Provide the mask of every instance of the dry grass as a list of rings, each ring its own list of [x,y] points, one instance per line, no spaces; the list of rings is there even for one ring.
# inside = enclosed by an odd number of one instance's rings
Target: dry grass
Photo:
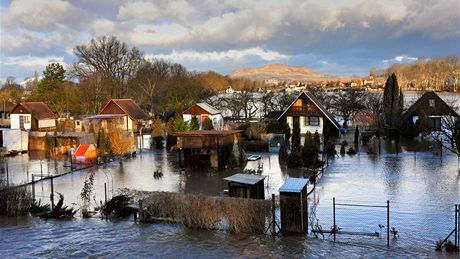
[[[8,186],[4,183],[0,183],[0,215],[10,216],[14,217],[17,216],[26,215],[28,212],[32,204],[32,197],[29,191],[24,187]]]
[[[140,220],[144,222],[151,222],[161,220],[179,222],[190,228],[215,229],[223,228],[232,232],[243,233],[263,233],[265,229],[266,219],[271,216],[271,202],[267,200],[261,200],[221,197],[207,196],[199,194],[185,194],[165,192],[154,192],[142,200],[143,204],[143,209],[140,213]]]

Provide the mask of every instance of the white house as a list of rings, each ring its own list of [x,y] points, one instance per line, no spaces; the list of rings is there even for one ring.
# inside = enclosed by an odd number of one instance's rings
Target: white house
[[[217,109],[206,103],[198,103],[183,111],[183,118],[185,122],[190,122],[194,116],[196,117],[199,125],[199,129],[202,129],[204,121],[208,118],[212,121],[213,127],[216,130],[221,130],[224,125],[224,120],[221,111]]]
[[[10,115],[11,125],[11,129],[33,130],[42,131],[47,131],[56,129],[55,114],[51,110],[45,103],[41,102],[21,102],[16,105],[12,110]]]
[[[301,92],[298,96],[284,112],[278,117],[278,121],[286,121],[292,131],[295,122],[299,124],[299,126],[301,135],[305,135],[308,131],[313,134],[316,132],[321,136],[325,134],[332,136],[338,136],[340,130],[340,126],[331,113],[327,111],[325,107],[309,92]]]

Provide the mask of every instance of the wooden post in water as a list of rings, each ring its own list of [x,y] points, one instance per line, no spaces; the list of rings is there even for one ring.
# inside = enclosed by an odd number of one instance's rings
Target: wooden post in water
[[[141,223],[144,219],[143,218],[143,202],[140,198],[139,203],[139,212],[138,210],[139,216],[139,220]]]
[[[336,240],[336,228],[337,230],[336,223],[336,218],[335,203],[335,197],[333,197],[333,228],[334,234],[333,239],[334,237],[334,243]]]
[[[43,177],[43,172],[42,163],[42,159],[40,159],[40,167],[41,173],[41,177]]]
[[[7,180],[6,178],[7,182],[7,186],[9,186],[9,173],[8,166],[8,162],[6,162],[6,176]]]
[[[390,233],[390,209],[389,200],[387,200],[387,247],[389,247]]]
[[[272,194],[272,235],[275,236],[276,234],[276,227],[275,210],[275,194]]]
[[[53,211],[54,207],[54,190],[53,177],[51,177],[51,189],[50,198],[52,209]]]
[[[35,200],[35,181],[34,174],[32,174],[32,195],[34,202]]]
[[[458,206],[459,205],[455,204],[455,217],[454,222],[455,220],[454,227],[455,232],[454,243],[455,245],[458,249]]]

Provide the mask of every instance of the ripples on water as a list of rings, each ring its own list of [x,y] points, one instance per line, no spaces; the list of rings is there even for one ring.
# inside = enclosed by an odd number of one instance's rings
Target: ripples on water
[[[348,257],[429,257],[441,255],[433,253],[435,241],[445,237],[453,226],[453,205],[460,202],[460,188],[456,157],[448,154],[441,157],[430,152],[420,152],[416,154],[407,152],[398,154],[387,153],[380,156],[370,156],[365,153],[353,156],[337,157],[327,169],[309,203],[317,202],[316,215],[324,230],[332,227],[332,198],[336,197],[338,202],[384,205],[386,200],[391,200],[391,225],[397,228],[401,237],[391,242],[391,248],[387,250],[385,238],[346,236],[338,236],[338,243],[330,243],[331,237],[326,234],[325,241],[301,236],[274,238],[267,236],[237,235],[223,232],[188,229],[179,225],[155,224],[135,224],[132,219],[107,221],[96,218],[65,221],[43,220],[29,217],[17,218],[0,218],[0,249],[6,257],[222,257]],[[110,191],[124,187],[152,191],[168,191],[220,195],[228,183],[221,179],[234,172],[207,173],[203,172],[180,173],[177,167],[177,155],[164,152],[147,152],[132,160],[125,161],[122,168],[115,162],[95,171],[95,200],[103,200],[103,185],[108,182]],[[345,230],[370,232],[379,231],[378,224],[386,222],[386,211],[381,209],[344,208],[337,208],[337,224]],[[272,193],[278,194],[278,189],[287,177],[298,177],[302,175],[302,170],[286,170],[279,165],[276,155],[263,154],[262,160],[267,187],[266,198]],[[79,203],[79,196],[87,171],[81,171],[57,178],[53,182],[55,191],[64,193],[66,205]],[[28,161],[27,154],[9,160],[11,181],[18,183],[28,178],[20,161]],[[49,182],[36,184],[36,194],[46,200],[50,192]],[[29,173],[39,170],[39,160],[30,160]],[[162,179],[153,179],[153,171],[160,167],[164,174]],[[246,168],[256,168],[259,162],[249,162]]]

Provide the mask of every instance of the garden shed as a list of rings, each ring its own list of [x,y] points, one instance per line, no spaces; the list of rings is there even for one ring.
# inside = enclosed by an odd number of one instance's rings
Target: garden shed
[[[264,182],[265,176],[252,174],[247,174],[239,173],[223,179],[228,181],[229,193],[229,197],[249,198],[254,199],[265,199],[264,194],[265,193],[264,186]]]
[[[279,190],[280,194],[280,202],[281,224],[281,231],[286,232],[293,232],[304,233],[308,231],[308,212],[307,191],[308,179],[300,178],[288,178],[280,188]]]
[[[75,157],[76,163],[87,164],[95,163],[97,160],[97,151],[96,147],[92,144],[80,144],[77,149],[75,153]]]

